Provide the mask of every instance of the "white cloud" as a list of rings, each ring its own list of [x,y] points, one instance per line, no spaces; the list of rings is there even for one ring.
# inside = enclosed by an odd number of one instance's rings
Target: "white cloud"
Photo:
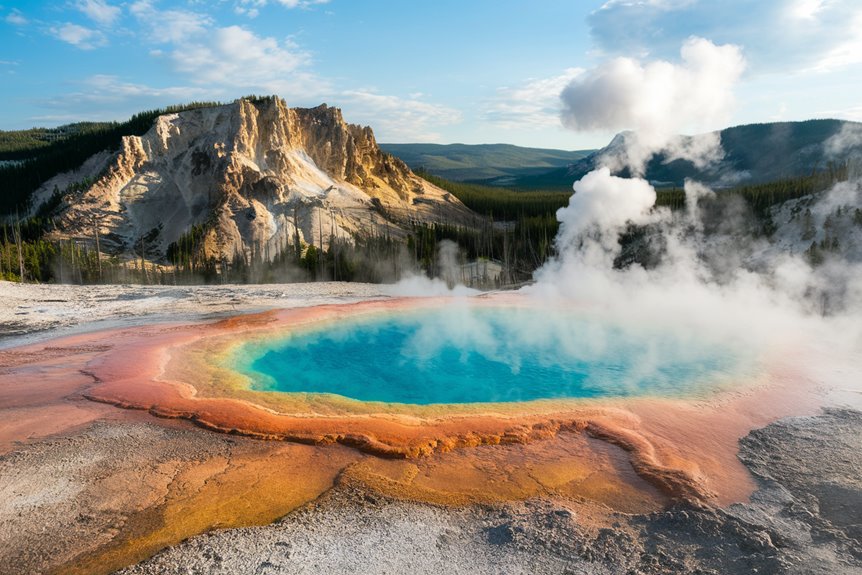
[[[78,89],[58,97],[43,99],[38,103],[54,113],[31,117],[32,121],[60,122],[70,120],[103,120],[107,118],[124,119],[142,110],[195,100],[211,100],[220,98],[221,94],[214,94],[212,89],[192,86],[179,86],[155,87],[127,81],[117,76],[102,74],[91,76],[80,82]]]
[[[280,42],[273,37],[261,37],[240,26],[231,26],[223,28],[215,28],[203,38],[178,45],[169,55],[177,71],[188,75],[195,83],[258,87],[274,86],[296,73],[309,61],[309,56],[287,41]]]
[[[836,43],[816,61],[812,69],[820,72],[837,70],[849,67],[849,66],[862,63],[862,8],[851,17],[851,29],[857,32],[842,39]]]
[[[172,98],[176,100],[199,97],[207,94],[205,89],[184,86],[159,88],[123,81],[119,77],[111,75],[93,75],[83,82],[88,91],[77,94],[78,98],[84,98],[93,101],[118,101],[130,98],[152,97],[159,98]]]
[[[254,13],[253,14],[249,13],[249,17],[254,17],[258,14],[256,9],[271,3],[280,5],[289,9],[300,8],[308,8],[314,5],[327,4],[330,0],[244,0],[239,0],[238,7],[242,8],[245,6],[252,6],[252,8],[247,10]]]
[[[815,114],[816,117],[833,118],[858,122],[862,122],[862,104],[854,106],[842,109],[825,110]]]
[[[384,95],[368,89],[343,91],[339,96],[339,101],[335,103],[343,108],[348,122],[372,125],[378,140],[392,142],[432,142],[439,141],[441,136],[436,130],[437,127],[455,124],[461,120],[460,112],[450,107],[431,103],[415,98],[402,98],[391,95]]]
[[[663,10],[677,10],[695,4],[697,0],[609,0],[602,5],[598,10],[608,10],[619,7],[631,8],[634,7],[645,7]]]
[[[183,43],[197,36],[203,35],[213,24],[212,18],[207,15],[185,10],[172,9],[168,10],[158,10],[150,0],[140,0],[130,5],[130,11],[147,29],[150,41],[157,43]]]
[[[702,38],[689,38],[680,49],[681,62],[676,64],[661,59],[644,63],[630,58],[616,58],[573,79],[560,94],[563,106],[561,118],[565,126],[577,131],[604,130],[636,130],[637,138],[627,138],[623,163],[638,171],[653,154],[667,147],[682,130],[711,128],[728,118],[734,100],[733,90],[746,65],[739,47],[732,45],[718,46]],[[671,155],[695,160],[715,158],[717,141],[698,141],[683,148],[671,150]]]
[[[288,9],[309,9],[315,5],[327,4],[331,0],[235,0],[234,12],[252,19],[257,18],[260,13],[260,9],[270,4],[279,5]]]
[[[668,58],[685,38],[692,35],[744,46],[751,70],[757,72],[840,69],[862,62],[862,41],[859,33],[862,16],[862,4],[857,0],[779,0],[767,2],[753,2],[749,0],[731,0],[719,2],[672,0],[613,0],[591,13],[588,20],[597,51],[601,53],[627,55],[636,54]]]
[[[568,68],[561,74],[548,78],[532,79],[515,88],[505,87],[498,89],[496,98],[485,103],[485,110],[483,114],[483,121],[493,123],[504,129],[541,129],[559,125],[561,106],[559,95],[572,80],[584,72],[583,68]]]
[[[157,44],[167,44],[168,47],[151,50],[150,54],[169,63],[175,71],[195,85],[209,86],[213,89],[233,88],[234,95],[250,93],[275,93],[290,100],[294,96],[308,99],[317,96],[329,89],[328,83],[309,71],[310,55],[288,39],[260,36],[242,26],[217,27],[214,20],[205,14],[179,9],[160,10],[149,0],[139,0],[130,6],[131,13],[145,26],[150,41]]]
[[[20,10],[13,8],[10,12],[5,18],[5,22],[18,26],[23,26],[29,23],[29,21],[23,14]]]
[[[239,5],[234,8],[235,12],[240,15],[244,15],[252,19],[256,18],[259,14],[259,10],[256,8],[246,8]]]
[[[58,27],[54,27],[50,28],[50,33],[57,38],[78,48],[84,50],[90,50],[100,46],[104,46],[107,42],[105,35],[99,31],[88,28],[72,23],[66,23]]]
[[[786,8],[788,16],[793,19],[802,20],[813,20],[824,8],[825,0],[792,0]]]
[[[92,20],[102,26],[110,26],[120,17],[121,11],[119,7],[108,4],[105,0],[78,0],[74,6]]]

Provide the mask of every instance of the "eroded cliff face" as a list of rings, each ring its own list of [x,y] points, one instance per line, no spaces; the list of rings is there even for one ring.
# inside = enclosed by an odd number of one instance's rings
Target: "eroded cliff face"
[[[283,100],[272,97],[252,101],[244,98],[228,105],[162,115],[145,135],[124,137],[121,150],[105,161],[89,163],[94,184],[82,192],[66,195],[54,234],[58,237],[94,238],[97,230],[104,250],[127,254],[145,247],[148,257],[157,258],[193,226],[203,226],[205,255],[226,259],[255,253],[269,260],[300,238],[301,243],[327,247],[330,237],[349,239],[384,224],[392,235],[402,234],[409,221],[467,223],[474,217],[456,198],[414,175],[403,162],[380,151],[371,129],[345,123],[340,110],[324,105],[308,109],[288,108]],[[35,205],[50,194],[56,182],[50,180],[37,192]]]

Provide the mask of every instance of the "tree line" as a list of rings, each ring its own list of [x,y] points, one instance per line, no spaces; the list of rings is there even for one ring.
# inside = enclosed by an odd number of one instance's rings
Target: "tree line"
[[[388,227],[373,227],[349,239],[330,235],[324,249],[322,236],[308,245],[297,238],[283,238],[282,246],[261,248],[253,245],[249,251],[226,258],[207,257],[203,245],[211,224],[194,225],[162,254],[148,247],[154,239],[145,234],[127,254],[110,254],[100,250],[98,237],[60,240],[46,240],[46,233],[53,228],[52,217],[65,194],[91,186],[91,181],[76,182],[65,190],[57,189],[30,219],[11,219],[0,226],[0,278],[15,281],[90,283],[186,283],[223,282],[255,283],[324,280],[390,282],[419,270],[432,276],[439,274],[437,252],[444,239],[458,244],[462,262],[481,260],[498,261],[503,271],[499,283],[516,283],[529,279],[534,271],[555,254],[554,239],[558,231],[557,210],[567,205],[572,193],[553,191],[518,192],[514,190],[471,183],[452,182],[419,170],[418,175],[449,192],[480,216],[471,225],[454,225],[443,221],[434,223],[402,222],[404,233],[391,234]],[[830,165],[826,170],[805,176],[720,190],[713,199],[701,199],[701,209],[719,214],[729,202],[742,200],[749,207],[758,232],[768,236],[773,230],[770,207],[824,190],[848,175],[847,165]],[[111,124],[109,129],[80,132],[43,149],[37,159],[18,167],[30,169],[41,165],[58,167],[57,151],[91,147],[79,154],[88,156],[97,143],[112,140],[119,146],[119,134],[146,132],[159,114],[216,104],[203,102],[140,113],[123,124]],[[678,210],[686,206],[683,189],[661,189],[657,191],[656,206]],[[636,246],[642,233],[632,229],[621,240]],[[833,237],[819,242],[811,252],[834,249]],[[862,226],[862,215],[857,208],[854,221]]]
[[[0,277],[7,280],[24,281],[85,283],[157,283],[180,284],[237,282],[248,283],[330,280],[376,282],[391,282],[418,271],[433,276],[439,274],[437,255],[439,246],[445,239],[459,245],[461,261],[492,260],[500,263],[503,270],[498,282],[506,284],[529,280],[533,272],[555,254],[554,240],[559,226],[555,211],[567,203],[569,194],[558,198],[550,194],[523,193],[475,184],[461,184],[429,176],[429,180],[452,193],[469,207],[485,215],[469,225],[456,225],[443,222],[405,224],[407,234],[391,235],[389,227],[375,226],[349,239],[330,234],[326,247],[285,237],[281,246],[261,248],[253,245],[248,253],[238,253],[230,258],[206,257],[203,243],[210,228],[208,224],[194,225],[162,254],[154,253],[147,245],[152,239],[142,237],[128,254],[108,254],[99,250],[97,238],[47,240],[45,234],[54,226],[50,215],[63,193],[59,189],[34,217],[0,226]],[[701,209],[719,216],[728,202],[743,200],[751,207],[753,233],[770,234],[769,207],[826,189],[834,182],[835,174],[819,173],[808,176],[720,191],[713,199],[701,200]],[[621,238],[624,256],[620,264],[644,259],[638,244],[645,232],[634,228]],[[656,205],[680,210],[686,204],[682,189],[670,189],[657,192]],[[818,241],[810,251],[812,263],[820,260],[818,254],[835,248],[835,237]],[[854,224],[862,226],[862,213],[858,208],[851,216]],[[72,186],[87,186],[86,181]]]

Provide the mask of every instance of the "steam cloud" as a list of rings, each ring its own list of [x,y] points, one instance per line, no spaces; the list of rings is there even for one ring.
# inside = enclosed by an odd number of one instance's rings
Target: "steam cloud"
[[[651,156],[659,151],[703,166],[724,156],[718,137],[683,139],[675,137],[684,127],[725,118],[733,102],[733,88],[746,66],[740,48],[731,45],[719,46],[697,37],[683,44],[680,64],[658,61],[645,64],[622,57],[574,79],[562,92],[564,125],[575,130],[634,129],[619,142],[618,153],[602,158],[599,167],[574,183],[569,205],[556,213],[561,226],[555,241],[557,255],[534,274],[535,284],[521,290],[539,309],[511,314],[506,327],[507,342],[496,341],[489,320],[462,302],[458,320],[432,322],[419,340],[421,349],[432,350],[447,340],[474,347],[487,357],[509,363],[514,374],[520,367],[519,350],[553,349],[557,354],[589,355],[605,348],[620,328],[645,343],[630,363],[641,367],[613,384],[625,388],[661,372],[662,367],[709,345],[736,350],[739,361],[802,350],[818,361],[808,366],[808,376],[861,392],[857,376],[862,365],[862,225],[854,220],[862,207],[862,174],[850,168],[851,179],[818,196],[793,200],[771,210],[777,229],[772,239],[752,231],[753,216],[742,198],[723,197],[700,182],[685,182],[686,210],[655,208],[656,190],[642,177],[624,178],[611,175],[622,168],[639,177]],[[826,152],[837,155],[862,146],[862,134],[853,125],[823,144]],[[805,253],[810,245],[831,241],[832,236],[844,243],[816,266]],[[620,235],[637,233],[636,245],[649,257],[627,261]],[[593,317],[586,334],[558,310],[575,308]],[[445,283],[424,280],[406,291],[442,294]]]
[[[644,377],[700,345],[718,345],[737,350],[743,358],[803,349],[815,350],[810,357],[830,359],[810,368],[809,377],[830,378],[859,392],[858,374],[862,359],[862,229],[851,216],[862,204],[862,178],[839,183],[817,200],[805,197],[775,208],[771,214],[779,228],[772,241],[751,231],[752,216],[742,199],[724,198],[700,182],[685,183],[686,209],[674,212],[654,206],[657,192],[645,179],[615,177],[611,171],[627,167],[635,176],[643,173],[646,160],[659,151],[703,165],[724,156],[717,138],[681,140],[674,137],[683,127],[702,121],[716,121],[726,115],[733,101],[733,88],[746,64],[737,46],[718,46],[704,39],[692,38],[681,49],[681,65],[661,61],[644,64],[622,57],[573,80],[562,93],[564,124],[573,129],[636,129],[623,140],[622,153],[602,159],[603,165],[574,183],[569,205],[556,213],[561,225],[556,241],[557,256],[535,273],[536,284],[522,290],[538,304],[548,304],[548,313],[513,314],[508,332],[517,335],[526,348],[540,341],[561,353],[584,353],[585,342],[601,348],[612,335],[611,325],[641,334],[645,345],[633,363],[640,366]],[[466,307],[458,322],[442,322],[431,327],[423,346],[433,347],[433,340],[467,341],[490,357],[510,362],[514,373],[518,368],[517,349],[492,340],[486,320]],[[812,240],[802,231],[805,225],[814,230],[813,242],[824,242],[832,232],[848,243],[814,267],[804,252]],[[601,318],[586,335],[576,332],[556,310],[574,307]],[[620,236],[635,229],[640,235],[640,249],[651,254],[649,265],[625,261]],[[837,153],[862,143],[859,131],[848,129],[824,144],[827,152]],[[672,350],[656,341],[673,341]]]
[[[461,266],[458,260],[459,252],[458,245],[450,240],[442,240],[437,246],[436,277],[430,278],[421,274],[416,274],[405,278],[385,289],[389,295],[400,297],[468,296],[480,293],[478,290],[466,287],[460,280],[461,276]]]
[[[705,39],[692,37],[681,47],[681,64],[658,60],[644,64],[630,58],[616,58],[604,65],[576,77],[562,92],[562,122],[566,127],[576,130],[635,130],[635,135],[627,138],[619,155],[605,159],[605,165],[615,170],[629,166],[635,174],[642,174],[645,164],[653,154],[665,150],[673,158],[689,159],[700,166],[721,158],[720,144],[715,136],[705,136],[682,143],[675,143],[675,136],[688,127],[712,124],[726,119],[733,105],[733,89],[745,68],[745,61],[740,48],[734,45],[718,46]]]
[[[623,57],[574,80],[560,95],[564,103],[563,123],[572,129],[636,129],[623,140],[620,153],[600,159],[604,165],[575,182],[569,205],[556,213],[561,226],[556,242],[558,255],[535,274],[536,284],[525,290],[542,301],[576,301],[626,325],[663,326],[674,334],[686,333],[699,342],[707,338],[734,343],[759,354],[818,341],[830,355],[858,369],[862,355],[862,250],[862,232],[848,215],[862,205],[862,179],[838,183],[815,203],[811,198],[794,201],[772,210],[780,231],[772,241],[751,232],[752,215],[741,198],[714,202],[717,194],[701,183],[689,181],[685,184],[686,210],[677,212],[654,207],[655,189],[643,178],[615,178],[610,171],[627,167],[632,174],[642,175],[646,161],[659,151],[703,165],[724,156],[717,138],[684,141],[673,137],[681,128],[698,120],[712,121],[725,115],[733,101],[732,89],[745,66],[739,47],[718,45],[693,37],[681,48],[682,63],[654,62],[644,65]],[[621,233],[638,229],[640,249],[649,254],[650,265],[622,262]],[[849,243],[826,257],[826,261],[815,268],[804,254],[810,242],[828,242],[830,233]],[[862,143],[859,132],[850,127],[824,144],[828,153],[838,154]],[[818,231],[807,239],[802,226]]]

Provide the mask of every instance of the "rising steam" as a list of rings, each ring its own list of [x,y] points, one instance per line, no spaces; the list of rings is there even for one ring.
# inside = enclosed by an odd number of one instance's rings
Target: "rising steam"
[[[862,250],[852,242],[862,238],[849,215],[862,205],[862,181],[839,182],[815,203],[812,198],[774,209],[781,230],[773,242],[750,232],[751,215],[743,201],[722,201],[720,212],[703,210],[717,194],[699,182],[685,182],[686,210],[677,212],[654,207],[655,191],[645,179],[613,177],[612,171],[626,168],[635,175],[642,174],[647,161],[659,151],[704,165],[724,156],[717,138],[680,148],[674,134],[700,117],[709,121],[725,116],[733,100],[732,89],[745,66],[739,47],[717,46],[704,39],[691,39],[681,48],[682,63],[654,62],[646,64],[620,58],[574,80],[562,93],[564,125],[576,130],[605,128],[637,130],[624,139],[620,152],[600,159],[602,166],[575,182],[569,205],[557,212],[561,226],[556,242],[558,255],[535,274],[537,284],[525,290],[542,301],[565,300],[582,302],[630,325],[662,325],[674,331],[689,333],[699,340],[708,337],[735,342],[760,353],[816,340],[858,368],[862,344]],[[800,240],[800,215],[804,206],[811,229],[832,230],[851,244],[834,251],[821,265],[813,266],[805,253],[808,244]],[[649,264],[621,262],[621,233],[637,228],[641,248],[650,253]],[[827,152],[837,152],[859,144],[860,133],[848,129],[824,144]],[[813,239],[824,240],[821,231]]]
[[[694,180],[685,182],[686,210],[655,208],[656,190],[641,177],[650,158],[658,152],[705,166],[724,157],[718,135],[688,139],[676,137],[685,128],[724,120],[732,108],[734,87],[746,65],[739,47],[718,45],[696,37],[684,43],[679,64],[660,61],[644,63],[621,57],[574,79],[562,93],[564,125],[575,130],[630,130],[590,173],[574,183],[569,205],[556,213],[561,226],[555,241],[557,255],[534,274],[535,284],[522,290],[538,308],[546,304],[548,312],[511,313],[509,331],[515,345],[493,340],[487,320],[464,302],[452,301],[460,310],[457,321],[440,321],[430,326],[422,348],[431,348],[443,341],[467,342],[490,357],[510,364],[517,373],[520,350],[548,346],[559,354],[584,353],[585,341],[602,348],[617,328],[635,334],[645,345],[631,364],[642,366],[641,378],[703,345],[735,349],[738,357],[770,357],[803,350],[821,366],[809,372],[857,391],[862,352],[862,225],[853,219],[862,207],[862,178],[838,183],[816,202],[809,196],[772,209],[778,230],[772,240],[751,231],[752,214],[743,200],[725,196]],[[804,225],[814,230],[813,241],[823,243],[831,232],[848,242],[815,266],[805,252],[813,237],[805,237]],[[859,130],[848,129],[823,145],[835,157],[862,142]],[[560,309],[586,310],[600,320],[591,324],[590,334],[576,333]],[[443,293],[445,284],[424,279],[407,287],[406,293]],[[621,235],[638,236],[634,243],[647,257],[626,259]],[[673,348],[656,349],[656,333],[672,334]],[[612,175],[624,169],[637,177],[625,178]]]
[[[772,241],[750,230],[752,215],[742,200],[715,201],[720,194],[693,180],[685,183],[686,209],[674,212],[654,206],[657,192],[646,180],[611,175],[624,167],[637,176],[643,174],[646,162],[658,151],[705,165],[724,156],[718,138],[692,139],[684,145],[675,136],[685,127],[726,118],[733,101],[733,88],[746,64],[737,46],[718,46],[704,39],[692,38],[682,46],[680,64],[659,61],[643,64],[629,58],[616,59],[573,80],[560,95],[564,103],[563,124],[575,130],[610,129],[630,131],[615,154],[602,158],[598,168],[574,183],[569,205],[556,213],[561,225],[556,241],[557,256],[535,273],[536,284],[522,290],[535,303],[549,305],[548,314],[514,314],[510,331],[527,342],[543,341],[563,354],[583,346],[585,340],[553,311],[561,306],[589,310],[610,324],[643,334],[643,356],[634,360],[646,370],[657,370],[672,357],[656,352],[654,338],[669,337],[679,354],[686,345],[724,345],[759,356],[818,345],[812,357],[830,357],[831,367],[841,364],[854,390],[862,355],[862,227],[853,223],[854,210],[862,207],[862,179],[837,184],[816,202],[809,197],[773,209],[779,230]],[[476,335],[490,333],[480,316],[466,308],[459,321],[436,324],[428,341],[469,339],[478,349],[485,345],[489,357],[505,358],[516,354],[501,351],[501,344]],[[804,253],[812,238],[804,239],[803,224],[817,230],[814,241],[823,241],[823,229],[830,227],[849,242],[815,267]],[[620,236],[636,231],[642,250],[649,253],[649,264],[625,260]],[[846,131],[825,144],[827,151],[839,151],[862,140],[857,131]],[[586,339],[599,343],[610,336],[600,321]],[[800,220],[803,207],[810,212],[808,223]]]
[[[700,166],[721,158],[720,143],[714,135],[687,141],[677,140],[676,136],[684,130],[694,127],[707,127],[727,119],[733,104],[733,89],[745,68],[745,61],[740,48],[734,45],[717,46],[706,39],[692,37],[681,47],[681,62],[676,64],[661,60],[643,63],[630,58],[618,58],[576,77],[562,92],[562,122],[566,127],[576,130],[635,130],[634,136],[627,138],[624,146],[613,157],[605,158],[603,163],[615,171],[627,166],[636,174],[642,174],[645,164],[653,154],[664,151],[672,158],[687,159]]]

